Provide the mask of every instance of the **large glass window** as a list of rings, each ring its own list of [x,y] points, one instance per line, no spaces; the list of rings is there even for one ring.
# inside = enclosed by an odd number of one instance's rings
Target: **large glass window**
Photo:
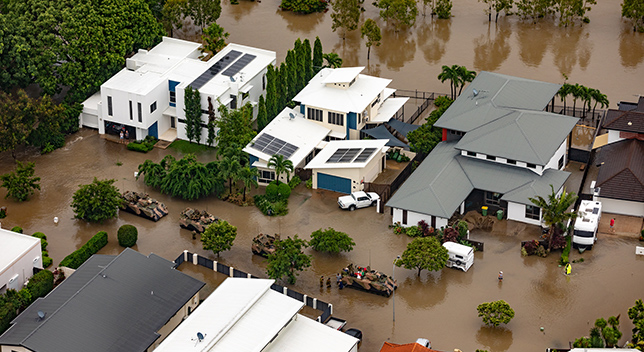
[[[150,113],[153,113],[157,108],[157,103],[156,101],[150,105]]]
[[[500,199],[502,196],[502,194],[493,192],[487,192],[486,190],[485,195],[485,203],[489,205],[499,205],[500,203]]]
[[[343,126],[344,124],[344,116],[345,115],[332,112],[329,112],[328,115],[328,123]]]
[[[138,122],[142,123],[142,105],[139,101],[137,104],[138,116]]]
[[[131,99],[129,102],[129,112],[130,120],[133,120],[133,105]]]
[[[275,180],[275,172],[273,171],[264,170],[260,170],[259,175],[260,173],[259,179],[258,177],[258,182],[263,183],[269,183],[274,180]]]
[[[525,217],[529,219],[540,220],[540,208],[535,206],[530,205],[526,205],[525,213]]]
[[[113,97],[109,96],[107,97],[108,113],[109,116],[113,116],[113,111],[112,98]]]
[[[309,119],[322,122],[323,121],[322,116],[322,110],[308,107],[310,108],[307,108],[307,119]]]

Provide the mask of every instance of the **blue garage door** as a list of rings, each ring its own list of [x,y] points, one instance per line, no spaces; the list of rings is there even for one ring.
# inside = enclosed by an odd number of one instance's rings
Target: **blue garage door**
[[[344,193],[351,193],[351,180],[349,179],[331,175],[321,173],[317,173],[317,187],[320,189],[324,189],[337,192]]]

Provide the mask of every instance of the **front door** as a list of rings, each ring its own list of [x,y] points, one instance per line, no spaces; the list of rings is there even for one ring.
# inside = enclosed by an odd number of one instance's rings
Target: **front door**
[[[173,116],[171,116],[171,126],[169,127],[173,128],[176,128],[176,118]]]
[[[158,138],[158,125],[157,127],[158,122],[156,122],[150,126],[148,130],[148,135],[152,136],[156,138]]]

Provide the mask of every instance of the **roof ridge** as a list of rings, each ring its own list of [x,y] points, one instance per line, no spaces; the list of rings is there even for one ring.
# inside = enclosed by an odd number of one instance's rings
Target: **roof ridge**
[[[510,81],[510,79],[506,78],[505,77],[505,81],[500,88],[499,88],[494,96],[490,98],[489,102],[493,107],[497,108],[499,107],[494,101],[494,100],[500,93]]]
[[[517,127],[525,139],[528,145],[537,158],[541,162],[545,165],[539,154],[535,149],[531,141],[528,137],[528,136],[525,132],[522,127],[519,123],[518,120],[523,116],[524,112],[525,111],[519,111],[519,115],[515,118],[515,123]]]

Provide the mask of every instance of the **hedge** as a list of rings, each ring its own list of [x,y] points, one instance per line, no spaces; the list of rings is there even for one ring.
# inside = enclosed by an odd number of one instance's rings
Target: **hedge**
[[[42,270],[30,278],[28,283],[26,287],[31,294],[31,299],[33,303],[38,297],[43,297],[49,293],[53,288],[54,281],[54,277],[52,272],[48,270]]]
[[[23,233],[23,229],[21,227],[17,226],[14,227],[10,230],[13,232],[21,233],[21,234]]]
[[[10,322],[17,317],[19,310],[25,309],[34,301],[38,298],[47,295],[53,288],[53,273],[47,270],[43,270],[31,277],[26,287],[19,291],[9,290],[0,296],[0,335],[10,327]]]
[[[135,245],[137,241],[138,237],[138,232],[136,227],[132,225],[127,224],[121,226],[118,231],[117,236],[119,244],[123,247],[131,247]]]
[[[145,140],[139,141],[131,142],[127,144],[127,149],[139,152],[146,153],[153,149],[155,144],[158,140],[155,137],[151,136],[146,136]]]
[[[108,243],[108,237],[107,232],[101,231],[94,236],[83,246],[66,257],[60,262],[60,266],[68,267],[72,269],[76,269],[79,267],[88,259],[94,254],[96,253]]]

